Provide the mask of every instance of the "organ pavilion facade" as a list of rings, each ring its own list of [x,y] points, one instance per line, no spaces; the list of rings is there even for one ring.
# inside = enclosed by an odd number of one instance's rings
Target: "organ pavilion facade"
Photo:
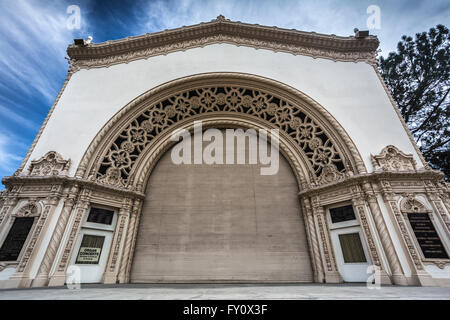
[[[444,182],[442,173],[431,169],[425,161],[400,115],[377,69],[376,52],[379,42],[375,36],[344,37],[233,22],[221,16],[207,23],[101,43],[72,44],[68,48],[70,66],[66,80],[20,167],[12,176],[2,178],[5,188],[0,197],[0,288],[54,286],[78,281],[82,283],[233,282],[312,282],[322,283],[366,282],[372,269],[382,284],[435,286],[450,286],[450,211],[449,186]],[[278,131],[278,137],[266,141],[279,146],[279,162],[276,174],[260,175],[266,163],[174,163],[172,153],[178,142],[173,139],[174,132],[194,132],[196,124],[201,124],[201,133],[211,128],[217,134],[233,129]],[[250,137],[246,141],[232,152],[251,151]]]

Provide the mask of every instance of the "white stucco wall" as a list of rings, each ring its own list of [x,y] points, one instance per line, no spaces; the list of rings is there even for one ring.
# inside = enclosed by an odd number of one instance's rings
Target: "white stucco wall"
[[[71,78],[55,109],[26,166],[34,159],[38,159],[51,149],[57,151],[66,159],[72,159],[70,175],[74,175],[83,154],[97,133],[108,120],[125,105],[139,95],[163,83],[190,75],[211,72],[239,72],[253,74],[273,79],[296,88],[314,99],[329,111],[341,124],[356,144],[369,171],[373,171],[369,154],[378,154],[385,145],[393,144],[406,153],[412,153],[420,167],[420,160],[389,100],[373,68],[365,62],[335,62],[330,60],[290,54],[227,44],[213,44],[200,48],[195,48],[184,51],[104,68],[77,71]]]

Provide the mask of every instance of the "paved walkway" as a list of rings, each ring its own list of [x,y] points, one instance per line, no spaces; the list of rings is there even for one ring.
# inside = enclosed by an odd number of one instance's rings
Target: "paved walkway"
[[[16,299],[23,300],[37,300],[41,299],[58,300],[62,299],[67,300],[132,299],[149,299],[153,300],[166,299],[170,300],[177,299],[220,299],[224,300],[255,299],[366,299],[398,299],[407,300],[426,299],[437,300],[450,299],[450,288],[383,286],[379,289],[368,289],[365,285],[359,284],[326,285],[316,284],[307,284],[303,285],[293,284],[274,285],[236,284],[156,284],[128,284],[126,285],[82,285],[80,289],[69,289],[65,287],[51,288],[7,289],[0,290],[0,300]]]

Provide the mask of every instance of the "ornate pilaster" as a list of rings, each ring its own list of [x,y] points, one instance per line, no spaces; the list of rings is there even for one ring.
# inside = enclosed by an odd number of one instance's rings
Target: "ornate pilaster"
[[[339,283],[343,282],[342,277],[338,271],[336,262],[331,244],[328,225],[326,220],[324,207],[319,204],[319,197],[312,197],[312,209],[317,223],[316,227],[318,231],[318,236],[320,240],[321,244],[322,254],[322,258],[324,262],[324,267],[325,279],[327,283]]]
[[[426,180],[425,183],[425,188],[429,199],[438,218],[442,224],[446,229],[448,235],[450,236],[450,216],[444,208],[445,204],[443,203],[442,199],[439,195],[439,191],[436,187],[432,181]]]
[[[443,203],[448,213],[450,213],[450,184],[444,181],[441,181],[437,183],[437,188],[439,195],[439,196]]]
[[[132,199],[125,198],[119,212],[118,220],[116,226],[113,240],[112,245],[112,249],[110,253],[103,280],[104,283],[116,283],[118,274],[117,265],[120,265],[119,253],[121,252],[123,232],[129,219],[131,208]]]
[[[52,236],[38,272],[37,276],[32,284],[33,287],[46,286],[49,280],[49,273],[52,266],[54,262],[56,254],[61,243],[62,238],[67,225],[67,223],[75,203],[75,200],[78,194],[78,186],[76,185],[71,188],[65,200],[64,205]]]
[[[125,243],[122,252],[122,257],[120,261],[119,275],[118,276],[119,283],[127,283],[128,281],[127,277],[127,273],[128,264],[131,264],[130,258],[130,254],[133,242],[134,232],[140,209],[141,202],[138,198],[134,202],[133,207],[127,229]]]
[[[366,198],[380,238],[382,246],[386,255],[392,274],[391,279],[394,284],[403,285],[408,285],[407,280],[402,269],[399,259],[397,255],[391,238],[387,229],[386,223],[382,215],[381,210],[377,201],[376,195],[368,182],[362,183],[362,185]]]
[[[309,200],[305,197],[302,201],[303,210],[305,218],[305,221],[309,244],[311,259],[313,265],[314,271],[314,278],[315,282],[322,283],[325,279],[321,257],[319,245],[317,239],[317,232],[316,234],[314,219]]]
[[[82,220],[88,208],[91,194],[91,190],[87,189],[83,189],[79,197],[75,211],[75,216],[73,221],[70,227],[70,232],[67,239],[56,269],[55,274],[51,277],[48,286],[59,286],[65,284],[66,274],[66,270],[68,266],[76,240],[81,228]]]
[[[384,198],[387,203],[396,223],[396,228],[401,236],[405,250],[409,255],[410,265],[412,270],[412,274],[413,280],[422,285],[432,285],[431,276],[425,271],[424,266],[421,260],[420,255],[408,231],[405,220],[399,208],[394,194],[390,185],[389,181],[385,180],[381,180],[381,187],[382,193]]]
[[[127,261],[125,274],[124,283],[128,283],[130,279],[130,275],[131,269],[134,253],[135,245],[136,245],[137,233],[139,226],[140,218],[141,220],[142,201],[140,201],[135,204],[135,207],[137,211],[136,216],[136,220],[134,228],[132,234],[131,247],[129,251],[129,256]]]
[[[2,207],[0,211],[0,232],[2,232],[7,217],[15,207],[18,202],[18,197],[14,196],[7,196]]]
[[[358,186],[354,186],[351,190],[352,190],[352,203],[355,209],[359,221],[368,247],[371,260],[373,265],[377,266],[380,270],[381,280],[381,284],[392,284],[389,275],[387,274],[385,266],[381,262],[380,254],[376,245],[376,242],[372,233],[368,219],[366,209],[366,204],[364,200],[363,194]]]

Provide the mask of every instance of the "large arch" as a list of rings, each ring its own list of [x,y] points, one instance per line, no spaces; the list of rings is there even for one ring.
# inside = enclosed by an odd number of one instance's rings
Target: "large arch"
[[[346,132],[328,111],[308,96],[291,87],[273,80],[253,75],[237,73],[210,73],[195,75],[172,81],[150,90],[133,100],[108,121],[94,139],[85,153],[77,169],[76,177],[112,187],[117,190],[127,190],[139,194],[143,197],[152,171],[161,156],[176,143],[170,138],[176,130],[184,129],[193,132],[195,121],[202,121],[203,128],[231,128],[235,127],[267,130],[279,128],[279,149],[291,167],[296,178],[299,192],[316,186],[337,181],[342,181],[347,177],[367,171],[356,146]],[[323,270],[315,224],[308,212],[308,218],[304,215],[308,247],[315,281],[323,281],[322,272],[327,272],[328,281],[340,281],[339,274]],[[120,281],[129,281],[141,210],[142,200],[134,204],[133,217],[127,232],[124,256],[119,275]],[[326,237],[321,237],[322,246],[328,246]],[[118,256],[117,246],[112,257]]]
[[[328,111],[308,96],[291,87],[273,80],[254,75],[237,73],[206,73],[187,77],[175,80],[148,91],[132,101],[118,112],[99,132],[85,153],[76,172],[77,177],[90,179],[106,184],[139,191],[145,190],[145,182],[158,159],[173,143],[170,139],[171,133],[180,128],[193,130],[193,121],[202,119],[204,126],[238,126],[250,128],[280,128],[280,149],[285,155],[293,169],[301,188],[333,181],[349,175],[367,172],[364,164],[358,151],[350,137]]]
[[[173,164],[171,149],[163,154],[149,177],[136,234],[136,240],[130,272],[130,283],[169,282],[313,282],[312,264],[306,235],[307,231],[298,196],[298,187],[293,171],[284,156],[280,155],[276,172],[271,175],[261,175],[260,169],[265,165],[260,162],[241,164],[226,164],[225,157],[229,152],[249,154],[251,142],[247,141],[243,147],[223,150],[223,164]],[[228,138],[225,128],[220,132],[224,146]],[[197,147],[191,135],[191,156]],[[209,143],[203,142],[204,148]]]

